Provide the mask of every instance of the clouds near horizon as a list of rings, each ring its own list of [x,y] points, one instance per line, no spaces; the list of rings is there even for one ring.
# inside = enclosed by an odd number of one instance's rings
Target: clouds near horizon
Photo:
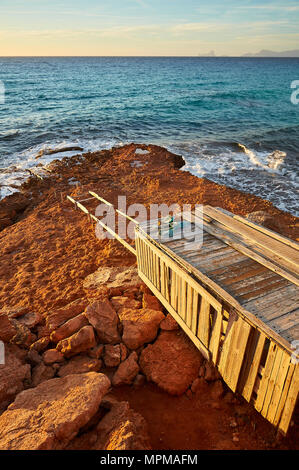
[[[261,49],[281,50],[299,49],[299,4],[292,1],[255,1],[245,0],[241,3],[235,0],[183,0],[97,0],[0,0],[0,55],[155,55],[183,55],[190,56],[214,50],[217,55],[241,55],[248,52],[255,52]]]

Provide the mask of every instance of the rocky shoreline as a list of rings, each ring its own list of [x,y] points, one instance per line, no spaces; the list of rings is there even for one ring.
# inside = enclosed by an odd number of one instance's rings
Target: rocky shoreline
[[[182,158],[156,146],[131,144],[123,147],[54,161],[48,168],[49,176],[43,179],[32,176],[22,186],[21,191],[0,201],[0,243],[1,261],[0,338],[5,344],[5,364],[0,366],[0,449],[123,449],[293,449],[298,447],[298,426],[295,421],[286,438],[276,440],[275,429],[241,398],[232,394],[222,381],[214,367],[205,360],[137,275],[134,256],[114,240],[96,238],[93,227],[83,213],[75,212],[66,199],[66,195],[79,196],[93,189],[112,203],[116,203],[118,194],[126,196],[129,204],[136,202],[144,204],[148,208],[151,203],[209,204],[222,207],[240,215],[251,213],[273,229],[296,240],[296,218],[275,208],[270,202],[212,182],[179,170],[184,163]]]

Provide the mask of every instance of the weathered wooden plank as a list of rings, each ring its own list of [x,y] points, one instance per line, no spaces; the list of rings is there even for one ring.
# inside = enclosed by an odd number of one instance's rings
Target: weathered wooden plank
[[[275,239],[242,223],[210,206],[204,206],[204,213],[215,219],[217,221],[225,226],[228,230],[239,233],[242,236],[256,245],[258,244],[266,253],[271,253],[270,256],[278,256],[278,258],[288,266],[293,266],[294,272],[299,273],[299,257],[298,250],[286,245]]]
[[[257,393],[257,398],[255,402],[255,407],[259,412],[261,411],[263,407],[264,401],[267,391],[267,389],[273,366],[278,348],[278,347],[275,343],[271,342],[269,348],[264,370],[260,384],[260,386]]]
[[[187,296],[186,315],[186,323],[189,328],[191,328],[192,319],[193,309],[193,294],[194,292],[192,288],[188,283],[187,285]]]
[[[242,395],[248,402],[251,400],[252,394],[256,379],[259,368],[266,337],[263,333],[253,329],[244,360],[243,369],[241,374],[241,378],[242,384],[239,391]]]
[[[299,369],[298,364],[295,369],[289,389],[285,404],[279,424],[279,428],[282,432],[286,433],[288,429],[291,419],[296,403],[298,395],[299,385]]]
[[[251,326],[239,317],[235,315],[231,315],[229,319],[229,323],[224,342],[222,346],[222,350],[219,363],[219,371],[223,377],[228,386],[235,392],[237,387],[240,372],[249,335],[251,328]]]
[[[237,238],[234,233],[219,227],[214,224],[209,224],[204,221],[204,230],[218,238],[241,253],[251,258],[275,272],[279,274],[295,284],[299,286],[299,280],[298,275],[293,273],[293,268],[290,269],[286,267],[282,267],[279,261],[274,256],[270,259],[264,256],[262,251],[257,252],[254,245],[249,246],[247,241],[245,245],[240,238]],[[186,217],[189,217],[187,213]]]
[[[275,382],[271,399],[267,413],[268,414],[264,416],[272,423],[273,423],[278,407],[281,396],[282,395],[285,382],[290,364],[290,359],[291,361],[290,355],[286,352],[282,350],[282,357],[280,367]]]
[[[249,323],[265,333],[266,335],[271,337],[279,344],[283,346],[286,350],[291,351],[290,343],[281,336],[277,334],[255,315],[246,309],[231,295],[201,271],[197,269],[184,260],[184,265],[180,258],[177,259],[173,252],[167,250],[167,248],[163,247],[163,251],[160,247],[155,246],[155,242],[147,241],[148,244],[151,244],[152,248],[158,252],[161,259],[167,259],[167,261],[182,277],[187,278],[192,287],[200,293],[204,292],[215,309],[220,303],[217,299],[219,296],[223,299],[230,305],[237,310],[242,318],[246,318]],[[197,277],[200,282],[202,282],[212,290],[216,297],[215,297],[208,292],[195,280],[190,277],[189,273],[191,273]]]
[[[140,270],[139,275],[142,280],[147,284],[154,294],[171,314],[185,332],[190,338],[196,347],[197,347],[207,360],[210,360],[211,356],[209,350],[205,346],[199,339],[190,329],[185,323],[185,322],[171,306],[165,299],[161,294],[155,287],[146,277]]]
[[[180,313],[182,318],[186,321],[186,310],[187,304],[186,306],[187,296],[187,283],[185,279],[182,279],[180,297]]]
[[[299,324],[299,311],[298,309],[294,311],[283,315],[268,322],[268,325],[276,331],[280,333],[293,327]]]
[[[241,294],[236,295],[242,306],[243,302],[247,302],[251,300],[259,298],[259,297],[267,294],[268,293],[274,292],[282,287],[286,287],[289,286],[289,281],[281,278],[280,279],[270,282],[263,287],[251,290],[248,292]]]
[[[202,296],[199,314],[198,323],[198,328],[197,335],[202,343],[203,343],[207,348],[209,343],[210,327],[210,304],[208,300],[205,296]]]
[[[199,311],[198,313],[199,305],[199,295],[197,291],[193,290],[193,307],[192,314],[191,329],[192,331],[196,336],[198,319]]]
[[[278,347],[276,353],[271,372],[269,376],[266,393],[261,411],[262,416],[266,417],[268,412],[268,410],[271,400],[278,374],[283,356],[283,351],[282,349]]]
[[[282,393],[280,396],[279,402],[276,411],[274,420],[272,422],[274,426],[278,426],[278,425],[280,421],[285,404],[289,389],[294,373],[296,366],[296,365],[291,362],[290,362],[288,367],[287,374],[283,387]]]
[[[220,341],[222,329],[222,323],[223,319],[222,312],[222,308],[220,308],[216,310],[215,309],[213,323],[211,331],[211,335],[209,345],[209,349],[212,355],[212,360],[215,365],[217,365],[217,361],[218,357]]]
[[[256,315],[261,315],[262,318],[268,321],[298,308],[299,308],[299,291],[298,287],[293,285],[289,285],[289,286],[281,288],[272,293],[263,296],[257,299],[249,301],[243,304],[244,308]]]

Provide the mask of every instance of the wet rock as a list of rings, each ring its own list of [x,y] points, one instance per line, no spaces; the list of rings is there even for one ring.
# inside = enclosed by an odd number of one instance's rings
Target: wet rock
[[[63,362],[64,361],[64,357],[60,352],[55,349],[47,349],[49,350],[45,351],[42,357],[45,364],[48,365],[55,363]]]
[[[125,309],[120,316],[123,327],[123,333],[122,340],[129,349],[136,349],[144,344],[152,341],[156,338],[159,326],[161,322],[165,317],[161,311],[148,309],[141,309],[137,310]]]
[[[135,351],[130,354],[128,358],[120,364],[112,379],[112,385],[117,386],[128,384],[126,385],[132,384],[134,380],[139,371],[139,366],[137,361],[138,357]]]
[[[106,299],[107,300],[97,301],[93,303],[86,308],[85,315],[89,322],[95,329],[99,338],[100,342],[106,344],[115,344],[120,342],[120,336],[118,330],[118,324],[119,320],[117,315],[110,302]]]
[[[54,343],[57,343],[63,339],[64,339],[70,336],[81,329],[83,326],[87,326],[89,323],[84,313],[82,313],[72,318],[64,323],[59,327],[51,333],[50,338]]]
[[[77,356],[68,360],[68,362],[60,367],[58,373],[58,377],[62,377],[73,374],[79,374],[89,372],[99,372],[102,366],[102,361],[97,359],[90,358],[87,356]]]
[[[79,331],[68,338],[62,340],[57,344],[56,349],[62,353],[66,357],[70,357],[81,352],[83,352],[95,347],[96,343],[95,338],[94,331],[92,326],[85,326],[79,330]]]
[[[148,380],[154,382],[162,389],[173,395],[181,395],[186,391],[198,375],[199,368],[203,360],[203,358],[199,352],[183,332],[178,333],[174,331],[162,331],[156,341],[151,345],[149,345],[142,351],[139,362],[142,371],[146,376]]]
[[[9,403],[14,400],[15,396],[24,389],[25,385],[30,382],[31,376],[31,368],[29,364],[25,364],[23,360],[15,352],[16,347],[5,344],[4,347],[4,356],[5,364],[0,364],[0,411],[6,408]]]
[[[110,381],[105,375],[93,372],[84,374],[69,375],[63,378],[55,378],[42,383],[33,389],[27,390],[19,394],[14,402],[0,417],[0,450],[40,450],[63,449],[75,437],[78,432],[91,418],[97,411],[103,397],[109,389]]]
[[[55,330],[67,321],[83,312],[88,304],[88,300],[84,299],[78,299],[61,308],[50,311],[46,316],[46,325],[50,333]]]

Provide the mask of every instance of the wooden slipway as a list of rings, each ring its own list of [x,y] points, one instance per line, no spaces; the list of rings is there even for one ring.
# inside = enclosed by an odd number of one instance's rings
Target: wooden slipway
[[[204,205],[203,212],[183,215],[183,222],[166,222],[161,219],[135,224],[135,249],[122,239],[118,240],[130,247],[130,251],[136,252],[139,275],[179,324],[202,353],[216,365],[223,379],[233,392],[238,392],[260,412],[266,419],[283,432],[287,432],[298,396],[299,302],[299,244],[265,228],[221,209]],[[68,198],[83,210],[78,201]],[[98,222],[96,217],[90,214],[85,208],[85,212]],[[94,193],[90,194],[106,202]]]

